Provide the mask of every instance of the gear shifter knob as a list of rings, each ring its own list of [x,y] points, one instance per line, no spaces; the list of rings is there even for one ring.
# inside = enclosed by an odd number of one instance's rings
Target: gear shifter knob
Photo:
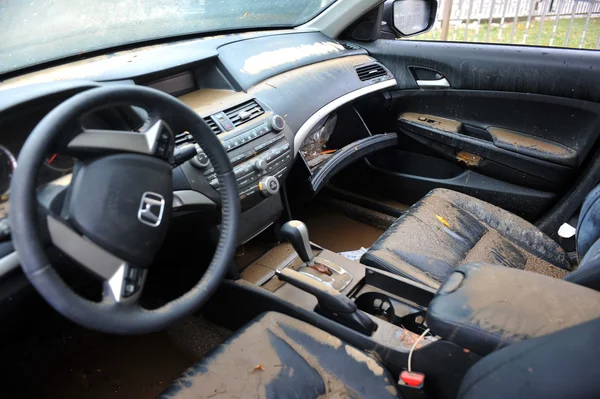
[[[293,220],[284,224],[281,228],[281,233],[285,240],[291,243],[293,247],[303,261],[309,265],[313,265],[313,255],[310,244],[307,227],[302,221]]]

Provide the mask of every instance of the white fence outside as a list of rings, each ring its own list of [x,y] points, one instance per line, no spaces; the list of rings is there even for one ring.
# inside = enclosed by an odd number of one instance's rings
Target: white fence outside
[[[426,38],[436,40],[491,42],[586,48],[598,48],[600,44],[600,10],[600,0],[440,0],[435,25]],[[451,7],[450,19],[444,22],[444,7]],[[590,35],[596,36],[590,42]]]

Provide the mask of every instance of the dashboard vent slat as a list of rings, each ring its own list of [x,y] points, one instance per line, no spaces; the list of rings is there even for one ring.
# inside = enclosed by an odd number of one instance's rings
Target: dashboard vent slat
[[[373,79],[379,77],[385,76],[388,74],[385,68],[381,64],[375,63],[369,65],[356,67],[356,71],[360,80],[365,81]]]
[[[219,126],[213,121],[211,117],[205,117],[204,120],[215,134],[217,134],[221,133],[221,130]]]
[[[236,127],[253,119],[265,113],[263,109],[255,100],[251,100],[244,103],[224,111],[226,115],[229,119]]]
[[[178,146],[189,143],[195,143],[195,140],[194,140],[192,135],[186,132],[184,132],[176,134],[175,139],[175,145]]]

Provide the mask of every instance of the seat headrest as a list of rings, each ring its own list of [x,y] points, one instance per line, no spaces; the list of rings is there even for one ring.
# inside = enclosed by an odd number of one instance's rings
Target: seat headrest
[[[576,236],[577,254],[581,261],[588,251],[600,237],[600,185],[598,185],[587,196],[582,206],[578,223]]]

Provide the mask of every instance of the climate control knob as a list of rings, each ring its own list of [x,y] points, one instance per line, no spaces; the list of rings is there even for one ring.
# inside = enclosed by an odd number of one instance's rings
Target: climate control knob
[[[277,115],[273,115],[270,120],[270,125],[272,130],[279,132],[283,130],[285,126],[285,122],[283,118],[281,116]]]
[[[279,182],[277,178],[272,176],[265,176],[259,183],[259,190],[264,197],[270,197],[277,194],[279,191],[280,186]]]
[[[268,166],[266,161],[263,159],[258,159],[254,164],[255,169],[259,172],[263,172],[267,167]]]

